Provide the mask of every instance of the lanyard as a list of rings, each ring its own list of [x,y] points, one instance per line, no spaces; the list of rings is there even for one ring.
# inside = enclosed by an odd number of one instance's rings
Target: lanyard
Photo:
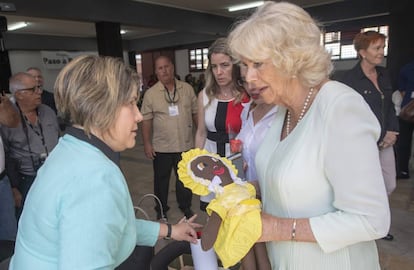
[[[37,154],[32,151],[29,138],[27,124],[31,128],[34,133],[41,139],[43,147],[44,147],[46,156],[47,157],[49,153],[46,145],[42,127],[37,108],[36,110],[37,120],[38,127],[39,125],[40,132],[35,129],[35,128],[30,122],[27,118],[22,112],[19,106],[17,106],[19,110],[20,115],[23,129],[28,144],[29,152],[32,163],[32,165],[35,172],[38,166],[36,166],[33,158],[33,154]]]
[[[171,98],[170,92],[167,88],[167,87],[164,86],[166,93],[166,101],[171,104],[177,103],[178,99],[177,91],[175,81],[174,84],[174,90],[173,95]]]

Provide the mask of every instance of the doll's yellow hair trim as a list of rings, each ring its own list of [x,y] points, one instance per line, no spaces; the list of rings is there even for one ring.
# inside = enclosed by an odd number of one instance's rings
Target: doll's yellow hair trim
[[[213,153],[211,153],[204,149],[195,148],[188,151],[182,153],[182,160],[178,164],[178,172],[179,178],[183,183],[185,187],[190,189],[195,194],[202,196],[208,195],[211,192],[207,189],[211,182],[209,179],[205,179],[195,176],[191,169],[191,162],[195,159],[200,156],[209,156],[221,160],[226,167],[235,175],[237,175],[237,170],[230,160]]]

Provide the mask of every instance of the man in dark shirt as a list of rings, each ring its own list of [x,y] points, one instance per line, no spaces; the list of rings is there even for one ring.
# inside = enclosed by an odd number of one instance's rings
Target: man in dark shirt
[[[398,141],[397,161],[398,179],[406,179],[410,178],[409,169],[409,162],[411,155],[412,138],[414,129],[414,124],[399,118],[400,131],[400,135]],[[400,71],[398,83],[399,90],[403,97],[401,108],[407,105],[410,101],[414,99],[414,60],[403,66]]]

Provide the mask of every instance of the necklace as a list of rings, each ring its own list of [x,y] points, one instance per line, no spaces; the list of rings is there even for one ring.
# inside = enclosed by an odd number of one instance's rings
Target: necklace
[[[222,98],[227,99],[233,96],[233,92],[232,90],[225,92],[221,90],[218,96],[220,97],[221,96]]]
[[[301,121],[308,107],[309,103],[310,100],[313,94],[314,89],[312,86],[309,90],[308,94],[303,105],[303,107],[298,119],[296,125]],[[291,114],[289,110],[288,110],[287,114],[286,129],[286,136],[289,135],[290,131],[291,118]]]

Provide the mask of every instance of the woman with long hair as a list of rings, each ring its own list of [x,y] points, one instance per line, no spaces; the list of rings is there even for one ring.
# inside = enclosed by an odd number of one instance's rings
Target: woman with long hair
[[[240,70],[238,66],[234,64],[229,49],[226,38],[219,38],[209,47],[208,56],[209,63],[205,73],[206,81],[206,87],[198,94],[198,126],[195,139],[195,147],[207,150],[212,153],[216,153],[223,157],[227,157],[231,154],[229,140],[236,137],[241,128],[241,120],[240,115],[243,109],[243,103],[247,102],[248,98],[244,88],[238,81],[240,78]],[[205,209],[206,204],[203,202],[210,202],[212,195],[205,197],[201,196],[201,202],[200,209]]]

